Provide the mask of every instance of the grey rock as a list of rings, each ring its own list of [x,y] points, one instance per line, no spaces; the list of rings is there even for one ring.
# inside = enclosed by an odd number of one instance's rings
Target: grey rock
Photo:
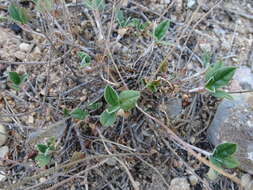
[[[183,177],[180,177],[172,179],[169,190],[190,190],[190,185],[187,180],[187,179]]]
[[[223,100],[218,107],[217,111],[211,124],[208,130],[208,136],[211,143],[215,145],[225,142],[229,142],[236,143],[238,148],[236,154],[235,153],[236,158],[240,161],[240,168],[244,170],[249,173],[253,174],[253,91],[248,93],[238,94],[233,95],[234,100]]]
[[[234,83],[234,86],[239,86],[239,89],[236,90],[252,90],[253,88],[253,75],[251,69],[245,66],[244,66],[242,67],[241,67],[237,69],[233,78],[232,86]]]
[[[166,113],[167,113],[169,117],[173,118],[179,115],[182,111],[182,101],[178,98],[172,98],[167,101],[166,102]]]

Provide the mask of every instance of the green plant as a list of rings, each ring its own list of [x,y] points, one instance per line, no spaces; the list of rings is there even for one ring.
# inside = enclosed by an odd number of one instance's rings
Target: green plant
[[[161,85],[161,80],[154,80],[150,82],[144,82],[146,83],[145,87],[152,91],[153,93],[157,92],[157,88]]]
[[[17,4],[15,3],[11,3],[9,7],[8,6],[8,11],[11,18],[13,20],[20,23],[21,24],[27,24],[29,20],[26,9],[25,9],[21,7]]]
[[[89,66],[91,62],[91,58],[87,53],[83,52],[78,52],[77,54],[81,60],[81,63],[80,64],[82,67]]]
[[[156,42],[160,42],[165,36],[170,26],[170,22],[169,20],[165,20],[163,21],[155,27],[153,34],[153,36]]]
[[[104,97],[106,101],[109,105],[107,109],[100,115],[100,121],[102,125],[107,126],[111,126],[116,120],[116,113],[121,109],[125,111],[128,111],[136,106],[138,100],[140,96],[140,92],[139,91],[129,90],[122,91],[118,96],[118,93],[110,86],[106,86],[104,93]]]
[[[232,96],[230,95],[226,92],[219,89],[219,88],[223,87],[229,83],[233,77],[234,73],[235,73],[236,67],[232,67],[224,66],[225,65],[221,62],[219,62],[209,66],[205,75],[205,89],[209,91],[214,96],[219,98],[223,98],[232,99]]]
[[[84,0],[84,2],[85,6],[91,10],[103,10],[105,6],[104,0]]]
[[[116,20],[117,21],[120,28],[128,27],[132,27],[137,29],[138,31],[142,31],[146,29],[146,28],[149,24],[148,22],[142,23],[140,19],[136,18],[134,18],[128,17],[127,19],[125,18],[122,10],[118,9],[115,14]]]
[[[215,149],[211,156],[209,158],[210,161],[215,165],[219,167],[231,168],[235,168],[235,167],[239,166],[239,163],[234,156],[235,151],[236,153],[237,145],[233,143],[222,143],[224,144],[219,144]]]
[[[13,88],[17,90],[20,90],[20,85],[28,78],[28,74],[25,74],[21,75],[16,72],[10,72],[8,73],[9,77],[9,78],[13,84],[12,85]]]
[[[38,154],[35,158],[35,160],[37,163],[39,167],[44,167],[49,164],[50,164],[50,163],[52,159],[52,151],[56,150],[55,149],[55,139],[56,138],[52,137],[44,144],[37,144],[36,149],[37,147],[38,153]]]
[[[71,116],[71,117],[76,119],[83,120],[89,115],[89,112],[85,110],[83,110],[79,108],[76,109],[70,112],[69,110],[65,109],[64,110],[64,116]]]

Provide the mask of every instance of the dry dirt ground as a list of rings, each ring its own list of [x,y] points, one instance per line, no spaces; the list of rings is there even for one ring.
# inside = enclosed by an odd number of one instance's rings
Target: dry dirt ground
[[[33,2],[20,0],[22,6],[29,10],[31,16],[29,26],[21,28],[9,19],[2,19],[0,26],[0,123],[7,127],[8,135],[7,146],[9,150],[1,162],[1,189],[43,189],[128,190],[132,189],[149,190],[157,190],[174,189],[170,185],[172,178],[183,177],[191,190],[211,189],[218,190],[242,189],[226,177],[221,176],[211,181],[206,174],[209,168],[190,155],[179,145],[171,140],[167,133],[156,123],[144,115],[139,110],[133,109],[126,118],[119,117],[113,127],[102,127],[99,121],[99,117],[106,105],[103,95],[104,87],[109,84],[119,91],[123,91],[125,83],[131,89],[142,91],[138,105],[160,120],[185,141],[195,146],[211,152],[213,148],[207,138],[206,131],[212,119],[219,100],[206,93],[187,93],[192,89],[203,85],[203,77],[200,73],[204,70],[203,54],[209,51],[212,64],[220,59],[229,65],[253,67],[250,55],[253,48],[253,0],[198,0],[191,6],[187,0],[124,0],[120,1],[106,0],[104,9],[99,12],[89,10],[79,1],[55,1],[56,7],[48,12],[36,12]],[[40,169],[34,160],[37,154],[36,145],[51,136],[57,136],[56,150],[52,154],[52,164]],[[137,18],[142,22],[151,23],[143,32],[134,27],[120,28],[114,18],[116,8],[121,8],[126,17]],[[84,109],[93,102],[102,102],[102,107],[96,110],[89,110],[89,116],[83,121],[69,118],[64,120],[64,109],[72,110],[78,107]],[[154,45],[151,33],[153,26],[168,18],[171,22],[169,30],[165,38],[166,44]],[[11,71],[29,74],[28,79],[18,92],[12,88],[7,73]],[[144,87],[143,80],[157,79],[162,78],[161,86],[155,94]],[[77,51],[84,51],[91,56],[90,66],[81,67]],[[8,1],[0,0],[0,17],[8,17]],[[236,169],[227,171],[240,177],[244,172]],[[155,73],[165,58],[164,72]],[[82,158],[82,162],[66,166],[64,164],[70,163]],[[56,123],[53,130],[47,128]],[[40,133],[40,129],[45,129],[46,133]],[[110,154],[118,155],[117,159]]]

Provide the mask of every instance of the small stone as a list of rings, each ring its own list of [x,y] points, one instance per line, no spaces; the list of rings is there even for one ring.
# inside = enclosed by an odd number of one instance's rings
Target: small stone
[[[2,146],[4,147],[0,147],[0,158],[5,158],[7,155],[9,151],[9,150],[8,146]],[[3,164],[1,160],[0,163],[1,166]]]
[[[6,178],[6,174],[2,171],[0,171],[0,182],[5,180]]]
[[[37,45],[34,49],[33,54],[36,55],[40,55],[41,53],[41,51],[39,47]]]
[[[171,99],[167,100],[169,101],[165,101],[166,107],[165,112],[166,110],[166,112],[170,118],[173,118],[179,115],[182,111],[182,100],[177,98],[173,98]]]
[[[191,9],[195,8],[196,4],[197,4],[196,0],[188,0],[187,5],[188,8]]]
[[[166,4],[170,4],[171,2],[171,0],[164,0],[163,3]]]
[[[14,53],[14,56],[21,61],[25,60],[26,56],[26,54],[25,53],[21,51],[18,51]]]
[[[241,178],[241,186],[245,188],[245,190],[253,190],[253,181],[252,177],[248,174],[244,174]]]
[[[2,125],[0,123],[0,145],[1,147],[4,143],[5,145],[5,143],[7,139],[7,135],[6,128]]]
[[[112,166],[116,166],[117,164],[117,160],[113,158],[108,158],[106,162],[107,165]]]
[[[47,179],[43,177],[42,176],[39,180],[40,183],[43,183],[47,181]]]
[[[169,189],[170,190],[190,190],[190,185],[187,180],[187,179],[183,177],[178,177],[180,178],[176,178],[172,179]]]
[[[248,174],[244,174],[241,178],[241,183],[242,187],[246,187],[248,185],[252,179],[250,175]]]
[[[198,179],[195,175],[191,175],[189,178],[189,180],[192,186],[193,184],[193,186],[196,185],[198,183]]]
[[[29,52],[31,49],[31,45],[30,45],[26,43],[22,43],[19,45],[19,49],[23,52]]]

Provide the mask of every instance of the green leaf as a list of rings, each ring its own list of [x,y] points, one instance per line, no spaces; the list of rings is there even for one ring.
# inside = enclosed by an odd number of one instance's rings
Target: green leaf
[[[108,108],[107,107],[107,112],[111,114],[112,113],[116,112],[120,109],[120,105],[114,105],[116,106],[112,106]]]
[[[80,63],[82,67],[87,66],[89,66],[91,61],[91,58],[87,53],[83,52],[78,52],[77,54],[80,58],[81,59],[81,63]]]
[[[89,104],[87,107],[87,109],[92,110],[97,110],[102,107],[103,103],[102,105],[102,102],[96,102]]]
[[[158,41],[162,40],[165,36],[168,30],[170,25],[170,21],[169,20],[165,20],[163,21],[157,26],[156,27],[154,30],[154,34],[153,34],[156,40],[157,41]]]
[[[17,21],[21,23],[22,24],[27,24],[29,20],[25,9],[14,3],[11,3],[9,7],[8,6],[8,11],[10,15],[11,18],[15,21]]]
[[[81,120],[83,120],[87,117],[89,113],[88,112],[78,108],[76,109],[72,112],[70,114],[73,118]]]
[[[22,81],[20,75],[16,72],[9,72],[9,77],[12,82],[17,86],[19,86],[20,85]]]
[[[215,157],[214,156],[210,156],[209,159],[214,165],[220,168],[222,167],[222,163]]]
[[[120,107],[125,111],[127,111],[135,107],[140,96],[140,92],[138,91],[131,90],[127,90],[122,92],[121,92],[119,96]]]
[[[110,113],[106,112],[108,111],[106,109],[100,116],[100,121],[103,126],[109,126],[113,125],[113,124],[116,120],[116,112]]]
[[[115,106],[119,104],[119,97],[116,91],[110,86],[106,86],[104,94],[104,97],[107,103],[113,106]]]
[[[37,144],[37,150],[41,153],[45,153],[48,148],[48,146],[43,144]]]
[[[230,157],[227,157],[223,159],[222,160],[223,165],[227,168],[235,168],[239,166],[240,164],[238,160],[232,156],[228,156]]]
[[[213,96],[219,98],[224,98],[229,100],[233,100],[233,97],[228,93],[224,91],[220,90],[216,90],[216,92],[211,94]]]
[[[157,88],[160,84],[160,80],[155,80],[146,84],[146,88],[150,89],[153,93],[157,92]]]
[[[64,116],[66,117],[70,116],[70,111],[68,109],[64,108],[63,113]]]
[[[236,144],[232,143],[222,143],[224,144],[219,144],[215,149],[213,155],[214,157],[219,158],[224,158],[230,156],[236,152],[237,146]]]
[[[228,84],[231,79],[232,79],[236,69],[235,67],[224,67],[222,68],[217,70],[210,79],[206,82],[205,87],[208,90],[212,92],[216,92],[216,88],[217,89],[224,86]]]
[[[44,167],[49,164],[51,160],[51,156],[43,154],[40,154],[36,156],[35,159],[35,160],[39,166],[40,167]]]
[[[216,72],[220,69],[224,67],[224,63],[220,61],[212,65],[210,65],[206,73],[205,74],[205,80],[206,82],[212,78],[210,77],[213,77]]]

